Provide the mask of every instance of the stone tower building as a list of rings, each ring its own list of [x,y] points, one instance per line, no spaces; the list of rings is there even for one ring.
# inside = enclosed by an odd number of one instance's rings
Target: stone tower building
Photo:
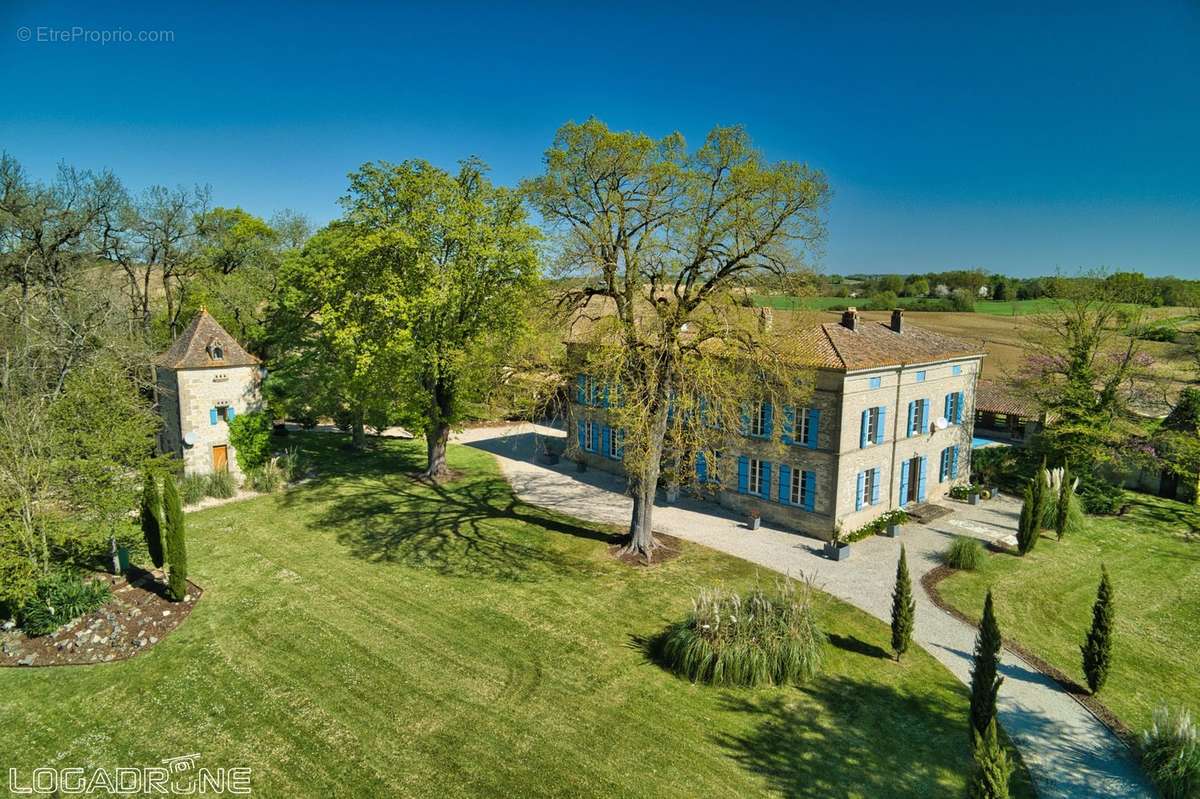
[[[155,361],[159,407],[164,423],[159,439],[160,450],[181,458],[186,476],[227,470],[239,478],[242,474],[229,439],[229,422],[239,414],[259,409],[262,370],[258,359],[249,353],[205,310],[201,310],[170,348]]]

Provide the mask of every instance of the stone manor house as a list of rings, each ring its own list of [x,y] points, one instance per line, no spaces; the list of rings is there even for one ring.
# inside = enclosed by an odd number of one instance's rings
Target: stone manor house
[[[261,406],[260,388],[263,371],[258,359],[249,353],[205,310],[201,310],[168,350],[155,360],[156,388],[163,427],[159,435],[159,451],[182,459],[185,474],[206,474],[216,471],[228,471],[239,478],[243,476],[229,440],[229,424],[238,414],[257,409]]]
[[[773,408],[767,401],[749,409],[743,430],[719,453],[721,464],[711,465],[696,459],[696,483],[723,506],[744,513],[756,512],[769,522],[828,541],[837,528],[848,534],[890,509],[909,507],[946,493],[954,483],[966,483],[969,472],[977,379],[984,354],[978,346],[908,324],[901,309],[893,312],[890,322],[865,322],[852,307],[836,322],[817,324],[806,332],[810,365],[815,371],[815,387],[807,408]],[[621,433],[609,425],[603,392],[593,391],[586,375],[580,375],[568,411],[568,435],[574,451],[592,467],[621,472]]]

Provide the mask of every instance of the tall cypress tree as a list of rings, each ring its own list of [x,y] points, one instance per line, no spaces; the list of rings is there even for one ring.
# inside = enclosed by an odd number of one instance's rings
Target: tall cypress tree
[[[182,600],[187,592],[187,556],[185,540],[184,516],[179,495],[173,478],[169,473],[164,480],[163,500],[165,524],[166,559],[169,566],[168,589],[171,598],[176,601]]]
[[[1018,549],[1021,555],[1025,555],[1035,547],[1039,535],[1039,526],[1035,516],[1037,512],[1037,503],[1035,495],[1035,483],[1032,479],[1026,485],[1019,520],[1017,537]]]
[[[1101,579],[1093,611],[1092,626],[1081,649],[1083,668],[1090,691],[1094,694],[1100,690],[1106,681],[1111,661],[1112,641],[1115,608],[1112,588],[1106,568],[1102,565]]]
[[[162,529],[162,513],[161,500],[156,478],[147,470],[144,476],[144,487],[141,501],[140,516],[141,527],[150,558],[155,568],[162,568],[164,561],[164,555]]]
[[[1003,747],[1000,745],[996,721],[992,719],[984,733],[972,732],[974,739],[973,754],[975,766],[968,785],[968,796],[972,799],[1008,799],[1010,778],[1013,771],[1013,765]]]
[[[1055,520],[1055,530],[1057,539],[1062,540],[1067,529],[1070,507],[1070,503],[1074,500],[1071,486],[1072,480],[1068,466],[1064,463],[1057,501]]]
[[[996,718],[996,701],[998,690],[1004,678],[998,675],[999,655],[1002,644],[1001,633],[995,617],[991,589],[986,594],[983,616],[976,640],[971,677],[970,696],[970,728],[972,745],[976,735],[985,735],[989,724]]]
[[[891,645],[898,662],[910,646],[914,624],[915,606],[904,546],[902,545],[897,568],[892,610],[891,623],[892,634]]]
[[[1045,459],[1043,461],[1034,478],[1034,512],[1033,516],[1034,524],[1033,531],[1038,532],[1047,525],[1048,506],[1050,491]]]

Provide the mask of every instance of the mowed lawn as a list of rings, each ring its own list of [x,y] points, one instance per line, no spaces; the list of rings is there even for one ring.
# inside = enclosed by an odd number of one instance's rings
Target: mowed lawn
[[[981,613],[983,594],[991,585],[1002,634],[1018,641],[1085,685],[1079,649],[1090,626],[1102,562],[1108,569],[1115,590],[1116,632],[1112,670],[1099,698],[1129,726],[1138,730],[1148,725],[1155,707],[1164,704],[1189,707],[1194,715],[1200,714],[1200,671],[1196,667],[1200,643],[1200,512],[1182,503],[1129,493],[1130,511],[1125,517],[1089,517],[1086,531],[1058,542],[1046,531],[1033,551],[1024,557],[999,554],[989,556],[981,571],[955,573],[939,585],[943,597],[977,619]]]
[[[167,757],[199,752],[198,766],[251,767],[255,797],[474,796],[960,796],[968,769],[965,689],[919,649],[899,665],[884,656],[889,632],[883,624],[830,598],[822,614],[831,638],[826,676],[802,689],[726,690],[693,685],[652,663],[642,642],[686,612],[697,589],[718,584],[740,588],[775,579],[738,560],[693,545],[664,565],[637,571],[608,557],[610,532],[516,502],[489,454],[452,446],[449,460],[464,476],[445,487],[433,488],[406,476],[420,465],[420,444],[386,441],[364,456],[344,453],[342,435],[297,435],[322,474],[285,495],[259,498],[188,514],[192,576],[206,591],[192,616],[164,642],[131,661],[88,667],[0,670],[0,767],[153,765]]]

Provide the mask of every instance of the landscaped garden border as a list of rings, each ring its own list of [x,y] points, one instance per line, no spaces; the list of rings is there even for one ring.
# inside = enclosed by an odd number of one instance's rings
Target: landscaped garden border
[[[1046,661],[1018,642],[1008,637],[1003,637],[1003,646],[1037,671],[1057,682],[1063,690],[1110,730],[1122,743],[1137,752],[1137,737],[1133,730],[1126,725],[1105,705],[1069,675]],[[921,578],[922,586],[935,606],[978,630],[979,622],[943,599],[937,587],[940,582],[958,570],[942,563],[926,573]]]

